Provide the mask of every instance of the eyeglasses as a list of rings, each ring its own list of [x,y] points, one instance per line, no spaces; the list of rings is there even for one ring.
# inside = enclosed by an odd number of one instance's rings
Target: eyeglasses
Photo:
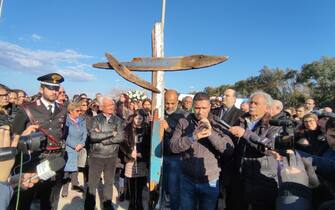
[[[304,120],[304,124],[305,123],[315,122],[315,120],[313,119],[309,120]]]
[[[59,94],[65,94],[65,91],[59,91]]]

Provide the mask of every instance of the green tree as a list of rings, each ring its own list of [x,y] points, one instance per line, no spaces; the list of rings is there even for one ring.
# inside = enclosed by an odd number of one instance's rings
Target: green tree
[[[318,61],[312,62],[313,63],[303,65],[301,72],[297,78],[297,82],[302,83],[310,89],[310,97],[316,100],[318,106],[320,107],[329,106],[334,107],[335,98],[334,97],[334,92],[335,84],[334,80],[335,76],[335,58],[323,57]]]

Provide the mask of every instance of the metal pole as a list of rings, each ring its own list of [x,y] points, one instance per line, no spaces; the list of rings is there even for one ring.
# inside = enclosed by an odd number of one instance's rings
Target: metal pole
[[[164,34],[165,19],[166,4],[166,0],[162,0],[162,16],[161,18],[162,30]]]
[[[2,16],[2,12],[3,4],[4,0],[0,0],[0,18]]]

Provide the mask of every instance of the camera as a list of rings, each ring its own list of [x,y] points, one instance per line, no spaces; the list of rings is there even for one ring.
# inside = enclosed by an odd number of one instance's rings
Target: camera
[[[296,126],[296,122],[290,119],[284,119],[280,120],[278,119],[274,119],[269,121],[269,124],[273,126],[281,126],[282,128],[281,134],[280,132],[279,135],[275,137],[275,150],[281,154],[285,154],[286,152],[286,150],[294,150],[294,130]]]
[[[18,150],[24,153],[24,154],[28,154],[32,152],[39,151],[41,151],[45,149],[47,145],[47,137],[41,132],[34,132],[29,135],[25,136],[21,136],[19,140],[18,146]]]

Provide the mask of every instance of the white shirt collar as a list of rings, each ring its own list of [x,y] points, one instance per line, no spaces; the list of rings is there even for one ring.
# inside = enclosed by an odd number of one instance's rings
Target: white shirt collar
[[[103,114],[106,118],[107,123],[108,122],[112,115],[107,114],[103,113]]]
[[[261,119],[259,119],[255,121],[251,121],[251,119],[250,118],[246,118],[246,119],[248,130],[253,130],[256,125],[260,120]]]
[[[44,97],[41,97],[41,101],[46,108],[47,110],[50,104],[52,107],[52,112],[56,111],[55,110],[55,103],[51,103],[43,98]]]

